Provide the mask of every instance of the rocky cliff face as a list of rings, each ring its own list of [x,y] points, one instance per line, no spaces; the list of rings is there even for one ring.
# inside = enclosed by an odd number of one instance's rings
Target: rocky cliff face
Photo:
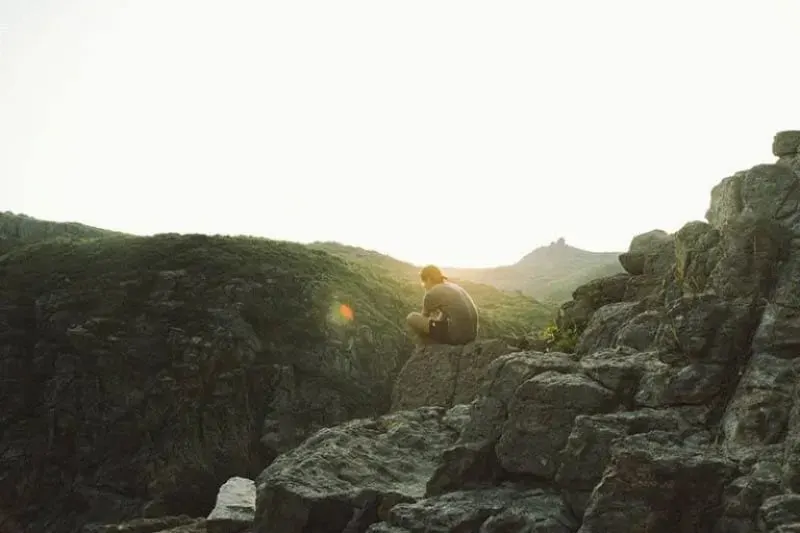
[[[0,259],[0,531],[16,531],[11,524],[25,525],[25,531],[78,531],[83,524],[112,522],[141,515],[208,514],[221,483],[236,474],[254,478],[277,454],[291,449],[316,430],[357,417],[376,416],[389,409],[392,380],[411,349],[400,326],[409,308],[399,300],[390,280],[373,281],[336,258],[289,243],[213,237],[164,235],[151,238],[124,237],[83,241],[51,241],[14,250]],[[340,307],[345,303],[352,312],[343,318]]]
[[[563,307],[559,322],[578,328],[581,334],[575,353],[515,352],[498,357],[489,365],[475,400],[447,411],[422,407],[364,424],[377,434],[367,443],[353,425],[340,428],[338,434],[320,433],[264,471],[258,480],[259,502],[255,522],[258,533],[360,531],[402,533],[417,531],[468,532],[636,532],[783,533],[800,530],[800,408],[797,373],[800,348],[800,170],[798,163],[800,132],[785,132],[775,138],[776,164],[759,165],[726,179],[713,190],[707,222],[690,222],[673,235],[656,232],[637,237],[621,260],[628,273],[596,281],[576,291],[574,300]],[[274,493],[291,502],[311,501],[339,517],[335,523],[317,522],[311,504],[285,516],[274,511]],[[320,457],[335,441],[340,464]],[[421,427],[420,416],[437,427]]]

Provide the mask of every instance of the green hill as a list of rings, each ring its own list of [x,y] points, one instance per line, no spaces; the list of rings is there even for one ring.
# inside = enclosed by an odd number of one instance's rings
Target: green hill
[[[35,242],[57,237],[70,238],[101,237],[120,236],[124,234],[73,222],[58,222],[42,220],[25,215],[7,212],[0,212],[0,255],[18,245],[26,243]]]
[[[460,284],[469,291],[481,311],[481,337],[490,337],[510,334],[515,335],[524,335],[545,327],[555,314],[555,307],[538,301],[515,290],[500,290],[491,284],[479,282],[462,275],[459,269],[449,269],[445,272],[452,280]],[[422,293],[419,283],[419,267],[377,252],[334,242],[316,242],[307,246],[315,249],[325,251],[343,258],[352,263],[380,271],[389,278],[406,281],[409,293],[417,308],[421,303]]]
[[[0,468],[4,481],[0,494],[6,511],[23,523],[41,524],[57,519],[63,531],[78,531],[91,516],[94,501],[102,496],[130,505],[133,514],[145,504],[162,512],[208,512],[220,485],[233,474],[253,476],[277,454],[294,446],[310,432],[354,418],[372,416],[387,409],[393,380],[413,348],[404,323],[406,313],[419,308],[423,294],[414,269],[390,258],[343,248],[327,251],[315,246],[259,238],[164,234],[148,237],[124,235],[77,224],[63,225],[5,213],[0,231],[8,248],[0,257],[0,326],[3,376],[0,391],[0,445]],[[528,297],[477,284],[467,285],[484,311],[482,337],[527,332],[550,320],[551,310]],[[103,487],[105,496],[86,492],[84,486]]]
[[[576,288],[592,280],[623,272],[623,269],[618,259],[619,252],[591,252],[567,245],[563,239],[536,249],[512,265],[490,268],[447,268],[453,276],[491,285],[504,290],[517,290],[538,300],[554,305],[558,305],[571,299],[572,293]]]

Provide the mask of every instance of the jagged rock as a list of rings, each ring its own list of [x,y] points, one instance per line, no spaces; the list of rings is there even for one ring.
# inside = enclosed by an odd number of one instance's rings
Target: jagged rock
[[[679,437],[654,431],[647,434],[626,437],[612,444],[611,462],[591,497],[578,533],[602,533],[614,531],[645,531],[653,533],[694,533],[711,530],[720,515],[720,503],[724,487],[733,479],[737,472],[735,465],[709,450],[681,445]]]
[[[516,532],[539,533],[571,533],[580,524],[570,513],[557,493],[538,489],[525,489],[506,486],[468,491],[457,491],[417,502],[400,504],[391,509],[387,521],[370,527],[366,533],[409,533],[425,531],[434,531],[442,533],[465,533],[470,532],[493,533]]]
[[[745,172],[741,186],[741,196],[745,212],[750,211],[756,218],[769,220],[773,219],[789,226],[796,222],[798,215],[798,205],[800,201],[800,191],[797,186],[799,177],[790,169],[782,165],[772,164],[761,164],[753,167]]]
[[[578,368],[575,360],[567,354],[557,353],[521,352],[500,357],[490,365],[478,396],[470,405],[469,416],[454,446],[445,450],[441,463],[429,482],[426,495],[435,495],[456,489],[478,487],[497,480],[504,472],[494,448],[502,434],[511,403],[518,388],[530,378],[548,372],[572,373]]]
[[[391,411],[396,411],[426,406],[437,406],[450,407],[454,405],[470,402],[478,392],[479,382],[485,373],[488,366],[497,358],[517,350],[498,338],[484,341],[478,341],[462,346],[436,345],[426,345],[417,347],[397,377],[393,391]]]
[[[672,265],[674,259],[673,250],[673,236],[661,230],[654,230],[633,237],[628,252],[621,254],[619,258],[620,262],[627,272],[634,275],[649,274],[661,275],[667,272]]]
[[[253,523],[255,514],[256,488],[255,483],[249,479],[234,476],[223,484],[219,491],[215,506],[207,518],[206,526],[208,533],[236,533],[245,529]]]
[[[425,495],[426,485],[439,463],[442,452],[455,442],[464,420],[461,408],[424,407],[414,410],[402,411],[374,419],[355,420],[333,428],[321,430],[294,449],[280,456],[262,472],[257,481],[257,503],[255,530],[260,533],[300,533],[305,531],[339,533],[348,527],[361,531],[384,516],[395,503],[417,501]]]
[[[787,490],[794,492],[800,492],[800,402],[797,395],[798,389],[796,384],[792,396],[792,405],[785,428],[784,448],[782,456],[783,462],[782,481]],[[793,374],[795,383],[798,373],[798,360],[793,360]],[[783,401],[783,405],[787,404],[785,396],[779,398]],[[786,391],[785,383],[781,383],[784,385],[783,391]]]
[[[800,494],[783,494],[770,497],[764,502],[759,511],[759,525],[762,531],[769,533],[775,531],[781,526],[792,524],[800,524]]]
[[[662,276],[651,273],[640,275],[631,275],[623,273],[595,280],[579,287],[573,294],[573,300],[565,303],[559,308],[555,323],[560,330],[572,330],[580,334],[585,330],[596,312],[606,306],[615,304],[628,303],[638,308],[645,309],[657,294],[662,284]]]
[[[581,330],[585,327],[594,312],[605,305],[624,301],[630,277],[626,274],[619,274],[608,277],[594,280],[577,288],[573,294],[573,299],[561,306],[556,322],[557,326],[563,330],[574,328]]]
[[[792,257],[786,264],[775,288],[773,300],[766,304],[762,317],[753,341],[754,350],[771,354],[778,357],[789,359],[795,358],[800,348],[800,292],[796,288],[798,277],[800,273],[800,258]]]
[[[781,468],[780,461],[768,456],[763,460],[758,461],[748,474],[735,479],[725,489],[722,502],[723,512],[712,533],[749,533],[757,530],[757,523],[758,513],[763,501],[782,492],[781,479]]]
[[[118,524],[98,526],[88,526],[84,528],[85,533],[162,533],[166,532],[175,533],[205,533],[205,520],[200,518],[192,518],[185,515],[179,516],[170,516],[155,518],[141,518]]]
[[[741,193],[741,185],[745,172],[738,172],[724,179],[718,184],[712,188],[710,205],[704,216],[712,226],[720,230],[727,229],[728,224],[739,216],[743,208]]]
[[[777,157],[793,155],[800,153],[800,131],[794,130],[780,131],[774,137],[772,148],[772,153]]]
[[[637,406],[654,408],[674,406],[707,404],[721,393],[725,379],[728,375],[728,371],[725,365],[697,363],[691,363],[681,367],[666,366],[653,373],[647,373],[641,381],[639,390],[634,399]]]
[[[724,300],[713,294],[684,296],[674,301],[661,316],[662,320],[655,339],[657,348],[668,351],[679,352],[689,361],[724,364],[729,365],[740,360],[742,352],[748,349],[747,345],[754,329],[758,323],[758,308],[749,300]]]
[[[623,350],[605,350],[593,353],[581,358],[580,367],[585,374],[615,393],[623,405],[633,406],[634,399],[641,386],[642,378],[647,375],[659,374],[664,369],[669,366],[660,360],[658,352],[631,352]]]
[[[674,253],[673,260],[675,267],[674,275],[677,283],[681,286],[683,293],[702,293],[705,289],[708,278],[719,260],[721,251],[718,245],[720,241],[720,232],[707,222],[695,221],[684,225],[674,236]]]
[[[793,362],[762,353],[752,356],[731,400],[726,410],[722,423],[722,427],[725,437],[724,445],[728,454],[736,457],[742,457],[756,449],[779,442],[784,436],[792,404],[797,372]]]
[[[485,439],[499,439],[512,400],[519,386],[529,379],[545,372],[555,372],[572,373],[577,367],[577,362],[567,354],[553,352],[549,353],[533,352],[520,352],[502,356],[489,365],[484,379],[480,388],[478,398],[471,404],[471,417],[464,427],[458,442],[479,442]]]
[[[273,365],[271,369],[274,373],[271,399],[267,404],[267,416],[264,421],[260,443],[274,454],[282,453],[291,449],[303,441],[309,434],[329,425],[331,421],[341,422],[349,419],[353,410],[347,394],[341,387],[332,386],[330,380],[321,376],[307,375],[294,365]]]
[[[645,309],[640,302],[619,302],[605,305],[596,310],[592,315],[588,323],[578,339],[575,350],[577,354],[587,354],[602,349],[614,347],[621,328]]]
[[[703,418],[702,411],[682,409],[650,409],[646,408],[642,410],[594,415],[580,415],[576,417],[572,432],[562,453],[561,464],[555,479],[558,484],[573,490],[591,491],[599,482],[610,459],[610,453],[613,442],[625,436],[661,431],[683,436],[700,431]]]
[[[581,374],[568,374],[552,371],[548,371],[528,379],[518,387],[508,408],[508,416],[496,449],[501,464],[507,471],[549,478],[553,478],[559,466],[559,453],[564,446],[570,433],[575,417],[580,414],[592,414],[612,411],[619,403],[613,392]]]
[[[625,252],[619,255],[619,260],[625,271],[631,274],[638,275],[643,274],[645,262],[645,254],[640,254],[628,252]]]
[[[656,340],[660,327],[664,320],[664,312],[658,308],[653,310],[647,310],[635,315],[618,327],[609,344],[604,347],[602,342],[609,337],[604,335],[602,339],[592,338],[590,334],[585,334],[580,350],[581,353],[586,353],[607,348],[622,348],[637,351],[645,351],[651,348]],[[587,345],[591,341],[595,348],[589,351]]]

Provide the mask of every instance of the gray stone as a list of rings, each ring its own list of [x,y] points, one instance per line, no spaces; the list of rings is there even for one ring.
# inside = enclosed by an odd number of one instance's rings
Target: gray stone
[[[419,532],[455,533],[470,532],[493,533],[515,532],[540,533],[571,533],[580,524],[570,513],[558,493],[537,489],[518,489],[511,486],[453,492],[414,503],[397,504],[390,512],[386,525],[375,524],[367,533],[396,532],[410,533]]]
[[[362,530],[376,521],[398,502],[413,502],[424,497],[427,483],[438,466],[443,451],[454,443],[461,429],[450,424],[459,417],[447,417],[446,409],[438,407],[425,407],[413,410],[402,411],[374,419],[355,420],[335,427],[321,430],[294,449],[280,456],[259,475],[257,483],[256,531],[265,533],[340,532],[348,526]]]
[[[794,130],[789,130],[785,131],[782,131],[775,134],[772,147],[773,154],[778,157],[797,154],[800,153],[800,131]]]
[[[578,533],[602,533],[614,531],[646,531],[650,533],[694,533],[710,530],[719,518],[724,487],[733,480],[737,472],[735,465],[707,449],[681,446],[681,436],[654,431],[646,434],[635,435],[618,440],[612,445],[611,460],[600,483],[595,487]]]
[[[518,388],[509,407],[508,417],[503,427],[501,436],[496,448],[498,457],[503,467],[510,472],[528,474],[551,479],[559,468],[559,453],[566,443],[576,416],[580,414],[593,414],[612,411],[618,404],[618,399],[613,392],[583,375],[546,372],[529,379]]]
[[[236,533],[251,526],[255,516],[256,492],[255,482],[249,479],[238,477],[233,477],[226,481],[220,488],[214,508],[208,516],[206,526],[208,533]]]

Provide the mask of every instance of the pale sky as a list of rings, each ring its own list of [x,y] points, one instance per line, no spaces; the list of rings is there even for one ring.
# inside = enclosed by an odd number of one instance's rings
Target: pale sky
[[[415,1],[71,0],[0,0],[0,208],[45,219],[80,222],[133,233],[186,232],[246,234],[298,241],[333,240],[378,250],[411,262],[485,267],[513,262],[532,249],[564,236],[569,244],[596,251],[625,250],[633,235],[656,228],[674,231],[690,220],[703,219],[712,186],[733,172],[774,160],[770,150],[775,132],[800,128],[800,0]]]

